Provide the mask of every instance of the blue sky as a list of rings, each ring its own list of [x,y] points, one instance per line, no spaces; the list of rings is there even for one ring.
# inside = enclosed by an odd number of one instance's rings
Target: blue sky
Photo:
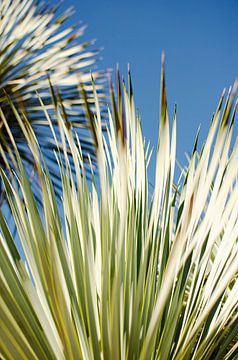
[[[161,51],[165,49],[166,61],[166,82],[171,115],[173,111],[173,104],[177,102],[178,118],[178,143],[177,158],[181,163],[185,163],[184,153],[190,151],[199,125],[201,125],[201,140],[205,139],[212,113],[215,109],[221,93],[224,87],[229,87],[238,76],[238,48],[237,44],[238,32],[238,0],[199,1],[151,0],[144,1],[138,0],[122,0],[118,1],[108,0],[93,1],[73,0],[64,0],[63,7],[74,6],[75,14],[72,19],[75,23],[81,19],[87,27],[85,39],[97,38],[97,47],[103,47],[102,55],[101,68],[115,68],[118,62],[122,73],[126,76],[127,63],[131,64],[136,103],[142,118],[142,124],[145,137],[155,146],[157,141],[159,112],[160,66]]]

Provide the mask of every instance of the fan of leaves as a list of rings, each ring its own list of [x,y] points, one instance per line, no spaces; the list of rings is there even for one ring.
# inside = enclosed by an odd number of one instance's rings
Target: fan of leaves
[[[118,104],[112,91],[112,116],[109,110],[109,124],[107,135],[102,132],[100,108],[97,102],[97,114],[92,123],[93,136],[95,140],[99,174],[99,181],[87,182],[79,143],[74,141],[72,129],[66,126],[58,114],[64,151],[57,153],[63,191],[62,201],[63,211],[58,207],[53,186],[47,167],[42,165],[40,150],[30,126],[18,119],[31,148],[39,175],[43,208],[43,214],[39,213],[32,188],[17,149],[15,153],[19,176],[11,184],[5,173],[1,172],[9,204],[25,255],[26,261],[20,255],[7,223],[0,209],[0,354],[5,359],[113,359],[216,360],[237,358],[238,348],[238,169],[238,143],[231,149],[231,143],[235,114],[234,104],[235,90],[228,94],[222,111],[223,95],[212,120],[209,132],[201,153],[197,153],[197,140],[182,183],[178,183],[178,190],[174,185],[176,145],[176,111],[171,132],[168,116],[164,76],[162,68],[160,130],[158,142],[154,192],[151,202],[148,197],[148,185],[147,168],[150,154],[143,138],[140,121],[136,114],[131,86],[123,89],[124,101],[119,89]],[[73,164],[68,161],[67,142],[73,157]],[[91,119],[90,106],[85,97],[88,115]]]
[[[30,122],[36,134],[42,150],[48,162],[50,170],[54,174],[54,161],[51,150],[56,148],[43,111],[54,112],[55,106],[49,84],[49,77],[51,85],[57,92],[57,97],[60,101],[65,120],[76,128],[81,144],[83,156],[86,160],[89,152],[94,161],[94,145],[87,131],[89,125],[84,115],[82,104],[82,99],[79,95],[78,84],[80,83],[87,95],[89,103],[94,104],[91,79],[91,69],[97,59],[98,51],[91,50],[92,41],[80,43],[80,38],[84,33],[85,26],[68,26],[66,21],[72,13],[70,9],[62,15],[58,15],[58,8],[42,1],[26,0],[1,0],[0,13],[0,112],[5,118],[20,152],[22,160],[29,164],[33,164],[33,160],[13,109],[13,105],[20,116]],[[9,155],[6,160],[3,153],[7,154],[6,150],[12,146],[6,127],[1,119],[0,124],[0,165],[4,168],[14,166]],[[97,89],[99,93],[103,87],[103,72],[92,70],[93,77],[97,80]],[[52,118],[52,126],[56,125],[56,118]],[[27,171],[32,172],[32,165]]]

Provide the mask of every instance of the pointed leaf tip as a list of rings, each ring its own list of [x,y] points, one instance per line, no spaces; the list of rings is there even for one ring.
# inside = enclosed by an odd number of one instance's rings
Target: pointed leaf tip
[[[160,110],[161,116],[161,124],[164,126],[166,122],[167,104],[166,88],[165,83],[165,76],[164,65],[165,57],[164,52],[162,52],[161,61],[161,96]]]
[[[130,100],[133,96],[133,90],[131,76],[131,72],[130,65],[128,62],[128,80],[129,88],[129,92]]]
[[[162,67],[164,67],[165,61],[165,53],[163,49],[162,51],[161,57],[161,61]]]

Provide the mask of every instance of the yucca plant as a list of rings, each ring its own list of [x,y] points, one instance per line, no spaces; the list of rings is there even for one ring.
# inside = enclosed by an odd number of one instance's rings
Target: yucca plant
[[[234,106],[235,88],[229,92],[222,111],[223,94],[213,118],[207,138],[200,153],[197,149],[197,138],[188,166],[183,172],[183,181],[175,185],[174,180],[176,149],[176,110],[174,116],[171,132],[169,124],[163,66],[161,85],[161,110],[154,192],[149,200],[147,169],[151,153],[143,138],[140,121],[136,114],[130,78],[128,92],[123,84],[122,97],[119,84],[118,103],[112,90],[112,114],[109,110],[109,123],[107,134],[102,133],[100,109],[97,101],[97,115],[93,117],[86,96],[85,105],[93,126],[92,130],[97,148],[99,179],[94,178],[91,183],[87,183],[80,144],[74,137],[72,129],[67,127],[58,111],[58,121],[64,146],[63,153],[56,153],[57,163],[61,173],[63,211],[59,209],[51,179],[47,167],[42,165],[41,152],[30,125],[22,122],[21,117],[16,118],[29,143],[37,168],[40,184],[43,209],[40,213],[20,155],[14,143],[18,173],[13,184],[9,182],[5,172],[1,170],[2,179],[26,259],[21,258],[4,216],[0,211],[0,278],[0,351],[3,359],[138,359],[171,359],[175,360],[192,359],[237,359],[238,337],[238,189],[238,149],[237,142],[231,149],[231,139],[235,113]],[[68,161],[67,146],[71,149],[74,165]],[[3,121],[10,136],[10,129],[3,117]]]
[[[27,170],[30,175],[34,169],[34,164],[23,134],[12,108],[9,104],[9,96],[23,121],[25,116],[34,129],[52,175],[55,173],[53,150],[56,146],[44,114],[44,110],[40,104],[39,97],[44,101],[44,106],[51,114],[54,110],[54,103],[50,89],[49,82],[57,90],[57,97],[61,97],[62,111],[67,115],[66,122],[76,127],[81,144],[83,156],[87,161],[87,153],[91,154],[92,161],[95,161],[95,151],[93,142],[88,133],[89,124],[84,115],[82,104],[83,100],[79,95],[79,83],[83,85],[90,104],[94,103],[91,81],[91,71],[96,80],[99,93],[102,86],[103,73],[95,69],[98,51],[90,49],[93,41],[83,42],[79,40],[84,33],[85,26],[77,26],[67,25],[67,21],[71,14],[72,8],[62,14],[58,13],[58,6],[52,6],[50,2],[30,0],[1,0],[0,15],[0,111],[4,111],[4,115],[13,135],[22,159],[25,163],[29,165]],[[0,165],[6,169],[11,159],[6,151],[11,145],[11,141],[2,120],[0,126]],[[52,125],[55,126],[56,119],[51,117]],[[57,184],[57,176],[54,180]],[[15,165],[11,162],[11,167]]]

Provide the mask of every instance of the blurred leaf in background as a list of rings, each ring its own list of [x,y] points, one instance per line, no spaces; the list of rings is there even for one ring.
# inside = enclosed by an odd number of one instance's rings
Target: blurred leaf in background
[[[94,98],[92,88],[91,73],[95,80],[97,90],[102,100],[103,96],[105,72],[97,70],[95,63],[98,59],[98,51],[92,49],[93,41],[86,42],[81,40],[85,27],[69,25],[67,20],[71,17],[71,9],[60,15],[58,6],[52,6],[50,1],[20,0],[2,0],[0,11],[0,109],[1,113],[0,132],[0,163],[2,168],[6,170],[7,166],[14,167],[12,160],[8,153],[9,148],[13,150],[6,124],[14,138],[23,162],[29,165],[27,170],[29,176],[33,176],[34,172],[33,160],[21,128],[16,118],[16,111],[23,121],[29,122],[34,130],[52,175],[55,175],[55,159],[52,151],[56,148],[49,125],[44,114],[46,110],[50,115],[55,113],[55,101],[60,101],[61,109],[65,121],[76,129],[81,145],[83,157],[87,162],[90,153],[91,161],[95,161],[95,151],[93,142],[87,131],[90,125],[85,117],[82,105],[83,100],[80,95],[79,84],[83,85],[84,90],[87,94],[87,98],[93,109]],[[56,117],[51,116],[51,122],[58,138],[57,121]],[[57,176],[55,176],[55,184],[57,187]],[[55,94],[50,90],[54,89]]]

